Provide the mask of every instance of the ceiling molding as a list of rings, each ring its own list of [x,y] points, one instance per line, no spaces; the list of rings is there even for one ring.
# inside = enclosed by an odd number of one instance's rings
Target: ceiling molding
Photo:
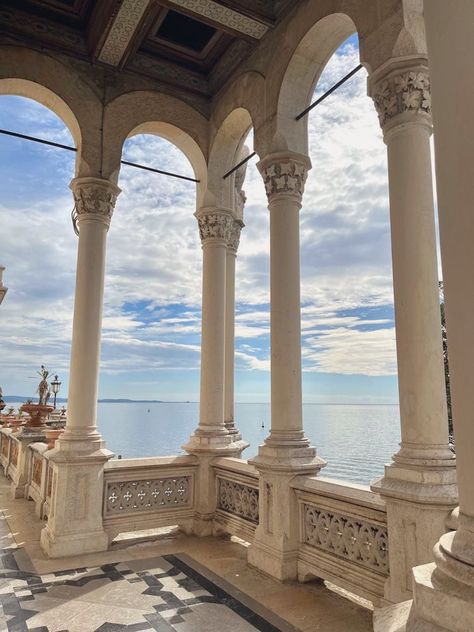
[[[152,0],[123,0],[121,5],[114,18],[108,33],[100,50],[97,56],[97,60],[105,64],[116,67],[120,65],[122,60],[130,46]]]
[[[193,14],[209,20],[218,25],[224,26],[233,31],[254,39],[259,40],[266,34],[269,29],[268,25],[223,5],[213,0],[167,0],[168,6],[174,6],[182,8]]]

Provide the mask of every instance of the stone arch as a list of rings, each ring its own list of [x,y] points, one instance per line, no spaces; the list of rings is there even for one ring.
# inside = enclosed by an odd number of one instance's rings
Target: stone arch
[[[75,170],[76,177],[100,175],[100,139],[101,103],[91,88],[86,84],[81,82],[64,64],[46,54],[16,46],[3,46],[0,53],[0,94],[26,97],[34,100],[51,110],[62,120],[69,130],[73,138],[77,151]]]
[[[139,91],[119,96],[106,106],[104,121],[104,145],[106,149],[104,157],[104,172],[112,181],[118,181],[123,145],[126,139],[138,134],[151,134],[159,136],[172,143],[183,152],[190,162],[197,180],[197,207],[201,205],[207,186],[207,167],[206,163],[208,139],[208,122],[201,114],[179,99],[158,93]]]
[[[311,26],[299,43],[290,59],[281,83],[278,98],[275,136],[273,140],[275,146],[272,150],[289,150],[304,154],[308,154],[308,118],[304,117],[297,122],[296,116],[309,105],[317,82],[328,61],[338,47],[352,34],[356,31],[356,27],[352,19],[347,14],[338,13],[326,16]]]
[[[252,117],[247,109],[243,107],[237,107],[230,112],[223,121],[216,132],[210,150],[208,166],[208,184],[204,204],[210,206],[216,206],[236,211],[235,196],[236,172],[224,180],[223,176],[242,159],[245,138],[253,125]]]

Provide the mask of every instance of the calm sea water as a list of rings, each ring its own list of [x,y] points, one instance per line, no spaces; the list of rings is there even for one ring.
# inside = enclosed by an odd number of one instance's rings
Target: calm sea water
[[[317,448],[318,454],[329,462],[322,472],[324,476],[365,484],[382,475],[384,464],[390,461],[391,455],[397,450],[400,439],[399,410],[397,406],[369,405],[336,405],[306,404],[304,408],[304,425],[306,434]],[[100,431],[107,442],[107,447],[124,458],[173,455],[183,453],[181,448],[197,425],[199,404],[195,403],[164,403],[154,404],[132,403],[98,403],[98,423]],[[270,406],[266,404],[236,404],[236,424],[250,445],[242,456],[247,459],[255,455],[270,429]]]

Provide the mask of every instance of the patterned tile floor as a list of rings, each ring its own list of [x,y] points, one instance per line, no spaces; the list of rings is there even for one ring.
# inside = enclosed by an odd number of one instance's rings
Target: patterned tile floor
[[[259,630],[266,632],[291,631],[297,630],[283,621],[275,625],[215,582],[216,577],[203,574],[203,568],[196,570],[197,563],[184,554],[165,555],[150,559],[105,564],[94,568],[80,568],[40,575],[20,570],[16,557],[20,550],[14,542],[9,543],[3,519],[3,546],[0,553],[0,629],[10,632],[116,632],[124,630],[135,632],[149,630],[187,632],[221,632],[226,630],[234,632],[248,632]],[[274,622],[276,615],[268,613]]]

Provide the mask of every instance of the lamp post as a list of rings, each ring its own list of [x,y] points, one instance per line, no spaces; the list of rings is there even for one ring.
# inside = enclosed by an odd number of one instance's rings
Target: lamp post
[[[60,389],[61,383],[58,379],[58,375],[55,375],[53,381],[51,381],[50,386],[54,396],[54,399],[53,404],[55,410],[56,408],[56,401],[57,393],[58,393]]]

